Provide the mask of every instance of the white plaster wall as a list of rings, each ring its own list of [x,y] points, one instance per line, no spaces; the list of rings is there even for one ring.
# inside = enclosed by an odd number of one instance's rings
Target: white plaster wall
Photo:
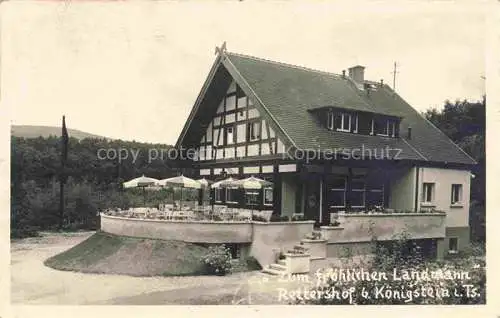
[[[226,222],[192,221],[178,221],[156,220],[129,218],[101,215],[101,230],[111,234],[127,236],[168,240],[175,240],[194,243],[250,243],[252,240],[252,224],[248,222]]]
[[[275,262],[275,251],[285,251],[300,243],[300,242],[306,235],[311,233],[313,230],[314,221],[300,221],[298,222],[271,222],[269,223],[253,222],[253,231],[252,244],[250,250],[250,255],[254,256],[259,262],[263,266],[271,264]]]
[[[406,168],[395,171],[394,175],[390,182],[390,187],[389,202],[388,207],[393,209],[402,210],[409,210],[413,211],[415,204],[415,186],[416,182],[415,178],[416,174],[416,168]]]
[[[446,222],[446,227],[464,227],[469,226],[470,187],[470,171],[463,170],[436,168],[420,168],[419,187],[419,204],[421,209],[426,207],[421,205],[421,193],[424,182],[428,182],[435,183],[435,199],[433,203],[436,209],[445,211],[447,213]],[[463,191],[462,196],[462,203],[461,207],[451,207],[451,184],[462,184]]]
[[[445,223],[446,216],[442,213],[412,213],[370,214],[359,213],[354,214],[344,213],[338,213],[338,220],[342,229],[335,232],[330,232],[329,243],[364,242],[370,242],[374,234],[378,240],[393,240],[394,236],[406,231],[409,236],[413,239],[436,238],[441,238],[445,237],[446,228]]]

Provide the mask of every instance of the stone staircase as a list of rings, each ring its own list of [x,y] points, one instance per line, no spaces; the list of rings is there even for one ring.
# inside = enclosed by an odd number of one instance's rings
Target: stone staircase
[[[279,259],[276,263],[268,265],[262,269],[263,274],[264,273],[273,275],[282,276],[286,275],[287,273],[286,261],[283,259]]]
[[[291,273],[288,273],[287,264],[285,259],[279,259],[277,262],[266,266],[262,269],[262,272],[273,275],[286,275]],[[310,254],[309,259],[310,262],[318,260],[322,260],[326,258],[326,255],[317,255],[311,254],[310,248],[305,246],[312,240],[304,238],[302,239],[300,244],[293,245],[293,248],[288,250],[288,252],[293,252],[293,250],[302,250],[305,254]],[[315,231],[314,233],[319,233]]]

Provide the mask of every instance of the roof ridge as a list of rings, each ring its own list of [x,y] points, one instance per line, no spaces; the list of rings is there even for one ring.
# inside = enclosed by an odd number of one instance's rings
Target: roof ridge
[[[255,60],[262,61],[283,66],[290,67],[307,71],[310,71],[323,74],[330,75],[335,77],[342,78],[342,75],[336,73],[325,71],[320,70],[303,66],[294,64],[281,62],[269,59],[254,56],[233,52],[229,52],[229,51],[225,54],[233,55],[245,58],[253,59]]]

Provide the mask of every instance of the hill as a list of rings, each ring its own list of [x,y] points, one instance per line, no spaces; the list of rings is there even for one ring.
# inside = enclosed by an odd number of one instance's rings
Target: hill
[[[31,138],[55,136],[59,137],[61,134],[61,127],[49,126],[25,125],[11,125],[11,135],[16,137]],[[90,138],[109,139],[109,138],[97,135],[74,129],[68,129],[69,136],[78,139]]]
[[[175,241],[166,241],[117,236],[102,232],[98,232],[86,240],[66,251],[52,257],[45,261],[45,265],[55,269],[69,271],[77,271],[89,273],[114,274],[137,276],[172,276],[199,275],[203,273],[203,265],[202,260],[208,249],[198,245]]]

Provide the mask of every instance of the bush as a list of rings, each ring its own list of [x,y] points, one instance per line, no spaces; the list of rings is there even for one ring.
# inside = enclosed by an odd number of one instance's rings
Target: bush
[[[305,216],[303,215],[294,215],[291,220],[294,221],[305,221]]]
[[[486,277],[485,262],[474,257],[440,261],[425,259],[418,245],[408,240],[404,233],[396,239],[384,243],[372,241],[374,257],[372,261],[364,264],[360,264],[357,268],[351,266],[349,270],[384,273],[388,279],[384,281],[328,279],[316,289],[321,293],[321,297],[305,301],[309,304],[375,304],[379,305],[402,304],[486,304]],[[467,278],[461,279],[452,276],[422,280],[414,279],[407,280],[395,279],[394,273],[399,273],[399,279],[404,270],[416,272],[442,273],[454,273],[465,272],[469,274]],[[353,288],[352,298],[345,298],[331,297],[335,292],[348,290]],[[439,293],[442,297],[426,297],[421,293],[432,289],[435,296]],[[381,295],[385,293],[377,293],[382,287],[384,291],[390,291],[392,296],[373,297],[375,295]],[[472,254],[481,253],[477,250],[470,253]],[[448,290],[448,296],[442,292]],[[369,294],[363,295],[363,290]],[[420,290],[420,295],[414,292]],[[396,293],[403,295],[395,297]],[[331,273],[336,271],[331,268]],[[303,304],[304,301],[296,301]]]
[[[230,250],[223,245],[216,245],[214,246],[210,246],[206,255],[204,256],[203,261],[205,268],[207,274],[212,275],[224,276],[231,271],[231,254]]]
[[[290,221],[290,220],[289,216],[273,215],[275,214],[271,215],[270,220],[272,222],[286,222]]]
[[[259,215],[252,215],[252,221],[264,222],[268,222],[267,219]]]

